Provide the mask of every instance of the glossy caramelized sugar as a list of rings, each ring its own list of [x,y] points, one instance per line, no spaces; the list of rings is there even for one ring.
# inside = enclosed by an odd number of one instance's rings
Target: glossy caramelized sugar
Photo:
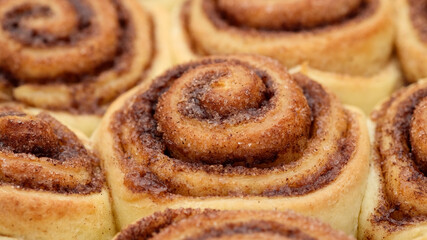
[[[2,21],[0,31],[0,79],[2,92],[10,94],[8,98],[22,102],[35,107],[79,113],[103,113],[105,106],[113,100],[121,93],[131,88],[141,81],[149,69],[156,53],[154,33],[155,27],[150,13],[143,9],[137,0],[92,0],[22,1],[7,0],[0,2],[0,14]]]
[[[119,225],[122,227],[139,218],[168,207],[191,207],[241,209],[280,209],[293,208],[318,217],[324,208],[349,211],[345,220],[330,218],[329,223],[350,233],[354,231],[357,208],[348,209],[345,202],[350,199],[356,205],[361,199],[368,167],[368,138],[365,124],[360,113],[343,107],[336,98],[310,79],[300,74],[290,76],[277,61],[265,57],[248,55],[216,56],[176,66],[153,81],[129,93],[114,104],[107,114],[100,128],[94,137],[96,148],[104,162],[116,207]]]
[[[396,92],[378,111],[373,114],[373,119],[376,123],[374,149],[374,162],[370,178],[371,186],[368,185],[368,189],[362,209],[360,233],[364,238],[379,239],[398,239],[404,237],[408,239],[421,239],[427,237],[427,188],[426,167],[426,153],[425,122],[427,111],[427,83],[423,81]]]
[[[142,219],[126,228],[116,236],[115,240],[158,239],[235,239],[287,239],[312,240],[310,239],[348,240],[353,239],[340,232],[334,230],[327,225],[316,220],[301,216],[291,212],[255,211],[229,211],[205,210],[186,209],[172,210],[169,209],[165,211],[156,213],[149,217]]]

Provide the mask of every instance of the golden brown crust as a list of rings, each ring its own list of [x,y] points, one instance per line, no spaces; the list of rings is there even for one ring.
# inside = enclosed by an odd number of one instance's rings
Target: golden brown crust
[[[322,26],[334,22],[341,21],[353,14],[362,4],[363,0],[347,0],[343,1],[317,0],[289,1],[262,1],[246,0],[242,1],[230,0],[218,0],[217,7],[224,17],[233,22],[242,26],[265,29],[275,29],[279,30],[288,29],[302,29]]]
[[[104,175],[101,169],[99,160],[88,147],[88,142],[81,134],[73,132],[46,113],[32,115],[23,108],[15,105],[1,105],[0,110],[0,203],[1,207],[0,218],[8,221],[0,221],[0,234],[27,239],[110,239],[115,232],[108,194],[105,186]]]
[[[134,86],[146,77],[157,54],[157,41],[155,34],[157,23],[153,18],[152,13],[146,10],[135,0],[104,0],[100,1],[86,0],[63,0],[54,2],[14,1],[1,1],[0,6],[0,13],[2,17],[0,61],[0,81],[8,83],[6,90],[13,89],[13,99],[35,107],[79,113],[91,113],[101,114],[105,111],[105,107],[120,94]]]
[[[278,9],[282,8],[283,13],[277,14],[284,17],[283,11],[296,11],[289,25],[279,24],[279,27],[274,27],[277,23],[271,23],[272,19],[268,19],[272,17],[268,11],[271,6],[264,1],[261,6],[257,6],[258,2],[254,1],[248,1],[247,4],[250,7],[257,8],[261,13],[260,21],[265,22],[257,27],[252,24],[241,21],[232,21],[236,18],[230,19],[226,17],[228,12],[228,16],[233,10],[233,16],[241,15],[241,17],[246,15],[241,7],[237,7],[230,2],[231,6],[223,9],[222,1],[205,0],[202,5],[204,12],[216,26],[218,28],[240,31],[243,34],[256,34],[250,29],[245,27],[255,27],[259,34],[292,34],[293,30],[297,32],[302,31],[329,31],[335,28],[339,28],[351,21],[361,21],[365,18],[369,17],[377,11],[379,2],[375,0],[361,1],[342,1],[338,4],[334,4],[334,7],[341,8],[341,4],[346,5],[351,9],[346,10],[330,24],[323,16],[324,22],[321,22],[322,17],[318,16],[319,20],[310,22],[310,19],[305,19],[301,12],[306,11],[309,13],[313,6],[305,1],[297,1],[303,6],[285,6],[290,9],[284,10],[281,5],[292,4],[291,2],[285,3],[279,3]],[[321,2],[327,6],[316,6],[320,8],[324,7],[326,9],[316,9],[316,13],[321,10],[331,11],[333,3]],[[327,15],[329,12],[322,12],[317,14]],[[316,18],[313,13],[310,17]],[[249,21],[255,21],[253,18]],[[279,23],[281,19],[278,19]]]
[[[358,212],[357,207],[362,198],[368,166],[369,142],[363,115],[352,108],[345,108],[330,94],[319,85],[302,75],[289,75],[278,62],[265,57],[250,55],[210,57],[175,67],[150,83],[146,83],[126,94],[113,104],[94,136],[94,145],[105,166],[109,185],[111,189],[119,226],[123,227],[139,218],[163,209],[183,207],[229,209],[292,209],[319,218],[348,233],[354,234]],[[165,134],[171,135],[169,123],[187,126],[199,129],[185,131],[182,140],[192,144],[194,139],[201,139],[197,144],[211,148],[210,159],[202,151],[201,155],[192,148],[187,149],[173,138],[166,140]],[[246,81],[253,83],[250,93],[253,89],[263,94],[256,96],[241,95],[243,89],[234,81],[236,72],[246,77]],[[233,101],[233,107],[220,110],[221,106],[211,104],[204,99],[207,93],[223,100],[217,103]],[[167,122],[160,129],[158,111],[161,106],[160,101],[169,101],[167,109],[175,109],[161,113]],[[296,141],[280,140],[288,146],[278,150],[268,146],[269,136],[273,146],[281,139],[280,133]],[[243,150],[238,149],[267,143],[266,152]],[[226,94],[222,87],[232,87],[239,99],[234,99]],[[230,131],[230,141],[215,141]],[[272,132],[258,139],[257,133]],[[170,120],[168,114],[183,121]],[[229,69],[231,74],[224,75],[224,69]],[[283,119],[289,119],[289,124],[282,124]],[[242,139],[240,144],[232,138]],[[194,76],[209,76],[207,79]],[[215,148],[215,142],[222,147]],[[298,123],[292,119],[301,119]]]
[[[1,166],[0,185],[11,185],[16,187],[70,194],[72,193],[87,194],[100,192],[103,186],[104,178],[99,165],[99,161],[82,143],[75,134],[46,113],[41,113],[35,116],[28,115],[17,108],[2,107],[0,114],[0,154],[2,155]]]
[[[142,239],[175,239],[180,236],[185,236],[185,239],[208,239],[212,238],[219,239],[272,239],[302,239],[306,240],[311,239],[353,239],[344,234],[334,230],[327,225],[316,220],[300,216],[292,212],[256,211],[220,211],[208,209],[204,210],[192,209],[182,209],[174,210],[168,209],[163,212],[158,212],[129,226],[116,236],[115,240]]]
[[[116,113],[112,125],[112,130],[116,136],[116,147],[123,155],[142,156],[141,161],[125,160],[121,162],[123,169],[126,173],[125,185],[135,192],[148,192],[154,196],[174,195],[201,196],[251,195],[270,196],[282,195],[287,196],[307,194],[333,181],[354,151],[354,133],[350,133],[354,123],[351,115],[343,110],[332,96],[328,95],[320,86],[302,75],[292,77],[284,72],[275,62],[260,57],[246,56],[237,58],[233,57],[218,57],[178,66],[156,79],[148,90],[137,95],[128,102],[126,107]],[[179,96],[197,86],[201,92],[204,85],[193,85],[199,80],[198,74],[209,72],[215,77],[211,81],[221,80],[221,75],[225,65],[232,69],[242,65],[263,80],[269,94],[268,100],[257,109],[242,109],[230,115],[211,117],[205,113],[203,105],[196,105],[200,101],[195,97]],[[286,172],[290,168],[297,168],[311,156],[317,156],[318,149],[314,145],[322,139],[332,145],[331,151],[325,151],[321,162],[308,173],[311,177],[301,173],[280,184],[266,182],[254,183],[251,188],[247,188],[245,181],[226,186],[214,184],[217,179],[224,177],[232,179],[240,175],[261,177],[278,172]],[[187,179],[185,183],[174,172],[186,172],[185,175],[202,173],[211,179],[209,186],[200,186],[200,182],[192,182]],[[170,97],[176,99],[165,110],[162,103],[173,91],[178,93]],[[162,112],[178,114],[178,116],[160,116]],[[181,104],[190,104],[182,109],[191,113],[181,112]],[[332,123],[336,131],[327,130]],[[276,151],[273,147],[276,142],[279,146]],[[180,90],[174,90],[175,84]],[[266,130],[270,124],[272,130]],[[170,138],[170,134],[178,135]]]
[[[392,54],[394,31],[392,15],[393,1],[386,0],[338,1],[321,0],[281,1],[269,0],[265,1],[247,0],[242,1],[196,0],[183,1],[173,10],[174,24],[172,31],[173,38],[172,42],[176,63],[197,59],[202,56],[220,54],[254,53],[275,58],[288,68],[310,69],[310,78],[328,88],[345,104],[357,106],[369,114],[378,101],[388,96],[400,85],[401,79],[399,67],[392,63]],[[291,25],[284,24],[283,20]]]
[[[425,117],[425,102],[427,95],[427,82],[421,82],[398,91],[371,116],[376,123],[372,170],[372,181],[373,186],[378,185],[367,192],[376,192],[367,194],[364,201],[364,212],[360,231],[364,238],[382,239],[388,237],[387,239],[399,239],[395,235],[401,233],[410,236],[418,233],[422,235],[427,225],[427,179],[424,172],[425,146],[423,137],[425,133]]]
[[[393,207],[404,212],[405,214],[416,215],[420,214],[425,216],[427,212],[425,208],[427,201],[427,179],[416,164],[416,156],[423,153],[415,150],[410,146],[414,144],[409,137],[417,134],[413,132],[417,128],[411,128],[417,119],[413,119],[415,110],[417,116],[422,109],[418,105],[427,95],[427,90],[419,85],[417,90],[414,86],[408,91],[402,90],[399,97],[399,93],[388,102],[384,106],[379,112],[375,113],[375,120],[377,124],[376,131],[376,146],[378,149],[378,155],[384,178],[387,195]],[[416,146],[421,143],[415,143]],[[418,134],[422,133],[423,129]]]
[[[414,153],[415,161],[419,170],[425,174],[427,173],[427,140],[426,131],[427,127],[426,126],[427,122],[425,121],[427,113],[426,109],[427,107],[427,99],[423,99],[417,106],[413,114],[411,125],[410,136],[410,142],[412,146],[412,152]]]
[[[427,15],[426,11],[427,7],[427,1],[423,0],[398,0],[394,2],[396,14],[397,38],[396,37],[397,51],[398,55],[407,80],[411,82],[417,81],[423,78],[427,77],[427,67],[424,65],[427,60]]]
[[[159,132],[163,138],[172,157],[190,162],[199,162],[211,164],[235,164],[239,162],[248,167],[253,163],[267,163],[278,155],[297,155],[305,146],[309,132],[310,120],[310,110],[307,102],[301,90],[291,79],[291,75],[284,75],[282,82],[274,81],[270,75],[262,70],[237,60],[222,61],[206,62],[198,66],[184,66],[179,81],[174,81],[167,90],[159,99],[154,117],[157,122]],[[248,131],[242,132],[242,128],[250,129],[258,124],[259,130]],[[218,130],[218,126],[223,126],[225,131]],[[282,108],[281,112],[273,111]],[[268,120],[275,118],[275,122]],[[187,70],[194,68],[191,72]]]
[[[390,16],[391,2],[381,0],[347,1],[333,2],[334,7],[343,10],[342,15],[337,17],[329,14],[332,10],[320,11],[323,7],[330,8],[329,2],[321,1],[266,1],[258,2],[249,0],[238,6],[232,1],[198,0],[189,0],[182,5],[180,17],[177,21],[181,22],[182,31],[185,39],[179,39],[187,42],[194,55],[201,55],[247,53],[255,53],[275,58],[287,67],[292,67],[307,62],[316,69],[354,75],[370,76],[378,72],[390,61],[393,35],[392,22]],[[286,18],[286,11],[295,22],[290,26],[283,25],[279,19],[270,20],[276,14]],[[188,59],[188,52],[182,49],[182,44],[176,42],[176,54],[178,59]],[[324,21],[309,23],[310,17],[319,18]],[[319,15],[309,13],[312,7]],[[251,20],[257,22],[246,22],[248,13]],[[332,16],[333,20],[325,18],[324,16]],[[309,18],[299,12],[308,13]],[[284,5],[288,7],[274,7],[277,5]],[[253,26],[260,23],[261,27]],[[352,61],[347,61],[351,55]],[[306,20],[308,25],[303,25]],[[252,12],[256,12],[255,16]]]

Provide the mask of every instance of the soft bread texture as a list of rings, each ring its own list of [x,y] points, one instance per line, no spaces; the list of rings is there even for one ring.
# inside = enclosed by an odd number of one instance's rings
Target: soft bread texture
[[[9,16],[4,18],[6,27],[0,32],[0,76],[2,100],[24,103],[32,107],[57,112],[59,117],[79,128],[89,136],[108,106],[117,96],[146,79],[156,75],[171,65],[170,54],[167,42],[169,38],[168,29],[169,23],[167,11],[161,7],[153,4],[142,4],[137,0],[105,1],[71,1],[61,0],[52,2],[40,1],[3,1],[0,5],[0,14]],[[31,23],[21,17],[20,8],[35,20]],[[35,31],[34,37],[25,33]]]
[[[198,239],[214,238],[217,239],[292,239],[347,240],[354,239],[341,232],[334,230],[329,226],[317,220],[299,215],[291,211],[282,212],[276,211],[221,211],[209,209],[204,210],[194,209],[169,209],[163,212],[157,212],[130,225],[121,231],[115,238],[115,240],[146,239],[181,239],[185,238]]]
[[[176,0],[139,0],[141,3],[146,4],[153,4],[158,5],[168,10],[171,10],[173,6],[176,2]]]
[[[427,5],[427,1],[423,0],[398,0],[394,1],[395,6],[395,13],[396,15],[395,24],[397,28],[396,39],[397,52],[407,81],[414,82],[423,78],[427,77],[427,68],[426,64],[427,60],[427,35],[425,32],[427,25],[427,14],[424,9]]]
[[[397,89],[403,85],[402,76],[397,61],[394,60],[389,62],[387,66],[377,73],[370,76],[355,76],[319,70],[311,67],[306,64],[290,69],[290,72],[295,73],[299,72],[320,83],[331,91],[344,103],[353,105],[359,107],[365,114],[369,115],[378,103],[389,96]]]
[[[172,42],[175,62],[180,63],[207,55],[218,54],[253,53],[264,55],[277,59],[288,68],[292,68],[302,64],[310,67],[312,74],[311,78],[323,84],[339,96],[343,103],[358,106],[368,114],[378,102],[377,95],[388,96],[402,84],[398,66],[392,63],[392,53],[394,33],[392,17],[393,3],[387,0],[360,1],[355,5],[350,1],[342,1],[338,4],[334,2],[335,7],[347,3],[354,8],[351,13],[332,21],[327,21],[329,12],[321,13],[322,6],[327,8],[330,1],[284,1],[246,1],[241,6],[233,1],[225,1],[223,10],[220,4],[210,0],[191,0],[189,1],[178,1],[172,12]],[[294,27],[281,24],[279,29],[268,29],[278,21],[268,20],[276,10],[280,16],[286,17],[281,11],[289,12],[289,16],[294,18],[296,22]],[[268,26],[262,27],[247,26],[236,18],[247,11],[265,21]],[[326,21],[304,27],[304,21],[310,20],[301,13],[310,12],[310,7],[320,15],[318,18]],[[226,17],[229,11],[233,11],[232,16]],[[343,12],[350,10],[342,6]],[[229,8],[227,4],[231,4],[235,8]],[[343,98],[343,92],[352,94],[346,94]],[[365,96],[362,101],[360,96]]]
[[[385,240],[410,239],[419,240],[427,238],[427,217],[423,209],[426,205],[426,183],[425,176],[421,171],[421,166],[417,163],[415,147],[424,141],[415,142],[413,136],[423,136],[423,130],[419,130],[426,118],[415,123],[417,114],[426,110],[422,105],[425,100],[427,85],[427,81],[420,81],[395,93],[381,105],[377,107],[369,124],[369,128],[372,141],[372,158],[368,181],[367,190],[363,201],[361,213],[359,219],[358,239],[380,239]],[[404,149],[400,154],[396,154],[395,149],[400,148]],[[411,150],[412,157],[408,155],[408,146]],[[403,140],[411,135],[411,140]],[[403,136],[399,141],[398,135]],[[399,126],[399,122],[405,124]]]
[[[34,115],[24,109],[14,106],[0,106],[1,138],[0,185],[0,220],[0,234],[21,239],[111,239],[115,232],[114,223],[109,196],[99,162],[90,150],[89,142],[82,133],[73,132],[45,113]]]
[[[102,159],[113,198],[115,215],[120,229],[137,219],[167,208],[179,208],[183,207],[227,209],[278,210],[292,209],[305,215],[314,216],[350,234],[356,234],[359,207],[364,193],[369,160],[369,139],[363,113],[352,107],[343,107],[334,96],[323,90],[321,86],[301,75],[293,76],[286,73],[279,63],[266,57],[244,55],[240,56],[217,56],[175,67],[151,83],[146,83],[122,96],[111,106],[99,128],[93,136],[95,148]],[[273,162],[270,158],[238,157],[223,165],[202,157],[195,162],[182,155],[181,159],[170,158],[171,151],[165,155],[155,150],[150,150],[150,146],[158,146],[156,142],[146,147],[139,144],[149,143],[151,137],[137,129],[153,121],[145,114],[153,114],[158,110],[147,105],[141,108],[132,104],[149,101],[158,92],[153,90],[160,86],[169,86],[177,78],[191,78],[207,71],[215,76],[218,72],[221,79],[235,76],[221,73],[222,69],[229,67],[233,69],[237,66],[247,66],[249,75],[261,76],[269,90],[274,92],[272,100],[265,103],[267,107],[277,105],[275,98],[281,94],[273,90],[276,83],[297,87],[293,94],[304,96],[292,78],[298,78],[299,83],[306,87],[305,91],[318,92],[326,102],[316,103],[315,98],[308,100],[302,99],[300,104],[309,101],[312,114],[322,115],[313,126],[319,135],[334,139],[332,143],[313,137],[304,140],[304,133],[291,145],[308,148],[298,154],[292,147]],[[226,126],[212,118],[213,125],[204,127],[206,131],[218,131]],[[312,172],[327,170],[324,174],[331,176],[322,179],[305,174],[303,169]],[[197,117],[182,117],[197,125],[204,126],[205,122]],[[341,159],[341,163],[328,163],[328,160],[340,147],[334,160]],[[249,134],[257,128],[256,123],[252,129],[241,128]],[[334,124],[334,131],[330,131],[324,124]],[[145,136],[143,142],[133,138],[138,136]],[[273,108],[266,112],[266,116],[278,109]],[[136,121],[142,121],[136,125],[132,124],[134,116]],[[286,171],[287,163],[292,171]],[[226,81],[224,86],[228,86],[230,79]],[[168,92],[167,87],[160,93]],[[121,122],[116,119],[129,119]],[[229,148],[236,143],[231,141]],[[179,86],[183,82],[175,81]],[[177,94],[174,99],[181,99]],[[253,165],[258,168],[245,167]],[[191,135],[198,132],[187,132]],[[313,159],[307,156],[313,154]],[[316,165],[327,164],[322,167]]]
[[[55,111],[47,111],[52,116],[62,123],[70,128],[75,129],[81,132],[87,136],[85,137],[89,137],[98,126],[102,119],[100,116],[91,114],[73,114],[65,112]],[[37,114],[41,112],[46,112],[45,110],[38,108],[25,107],[28,111],[34,114]]]
[[[81,195],[75,194],[62,196],[53,193],[29,190],[23,190],[8,186],[0,186],[0,200],[2,207],[0,214],[1,219],[8,219],[0,224],[0,233],[15,237],[18,239],[106,239],[111,239],[115,232],[108,190],[104,188],[100,193],[89,195]]]

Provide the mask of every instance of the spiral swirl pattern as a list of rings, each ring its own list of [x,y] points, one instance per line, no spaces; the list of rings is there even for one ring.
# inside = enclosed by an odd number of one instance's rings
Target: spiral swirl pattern
[[[177,66],[154,80],[128,93],[111,107],[94,138],[95,146],[105,164],[117,208],[119,225],[123,227],[136,219],[167,207],[174,208],[186,206],[192,207],[242,209],[237,203],[240,199],[249,202],[244,208],[291,208],[309,212],[310,201],[322,202],[326,205],[335,201],[335,207],[347,200],[331,200],[341,192],[327,194],[330,189],[348,188],[349,195],[340,199],[361,200],[361,194],[368,168],[368,138],[363,118],[358,112],[344,108],[335,97],[327,92],[318,84],[301,74],[291,75],[276,61],[269,58],[253,55],[237,55],[233,56],[215,56]],[[346,227],[336,226],[351,233],[356,213],[352,212]],[[308,199],[287,205],[286,200],[298,197]],[[360,173],[349,178],[344,177],[350,168]],[[272,200],[271,206],[264,202]],[[344,225],[337,221],[336,225]]]
[[[282,1],[270,0],[266,1],[250,0],[239,1],[231,0],[188,0],[181,6],[180,19],[181,26],[176,27],[182,29],[183,41],[188,43],[192,55],[200,56],[219,54],[253,53],[268,56],[276,59],[289,68],[303,63],[307,63],[319,70],[363,76],[370,76],[379,72],[388,62],[391,56],[393,35],[392,22],[390,16],[391,2],[382,0],[352,0],[338,1],[320,0]],[[178,59],[188,59],[188,53],[182,50],[184,45],[179,45],[179,40],[176,44],[176,54]],[[348,61],[349,56],[352,60]]]
[[[240,160],[245,164],[274,158],[278,155],[295,155],[303,149],[308,139],[310,120],[310,110],[308,104],[301,91],[288,75],[278,76],[284,78],[284,81],[274,83],[268,73],[258,69],[253,69],[243,62],[231,61],[204,64],[186,72],[180,77],[180,81],[175,81],[159,99],[155,116],[158,123],[158,130],[162,135],[172,156],[185,161],[211,163],[234,163]],[[223,126],[227,131],[219,131],[217,126]],[[248,122],[252,118],[259,121]],[[183,119],[190,119],[190,121],[180,121]],[[279,132],[278,129],[287,129]],[[243,132],[242,128],[249,130]]]
[[[374,222],[380,225],[391,225],[395,231],[400,227],[409,224],[426,224],[427,218],[427,196],[426,157],[425,123],[427,91],[427,85],[425,81],[411,86],[398,92],[373,115],[376,123],[375,142],[377,167],[379,167],[382,181],[380,191],[382,190],[380,206],[373,216]]]
[[[347,239],[352,239],[344,234],[334,230],[327,225],[316,220],[300,216],[291,212],[247,211],[227,211],[184,209],[177,210],[167,210],[161,213],[156,213],[129,226],[116,236],[115,240],[142,239],[205,239],[281,239],[299,239],[303,240],[316,239]]]
[[[13,98],[33,106],[55,110],[63,110],[84,113],[102,113],[104,106],[113,100],[121,93],[132,87],[142,79],[149,68],[155,53],[155,44],[153,34],[154,27],[150,14],[143,9],[136,0],[64,0],[52,1],[40,0],[32,1],[18,0],[0,1],[0,17],[1,21],[0,36],[0,82],[4,83],[3,88],[13,90]]]
[[[103,185],[103,177],[99,165],[99,161],[84,146],[74,133],[69,130],[55,119],[44,113],[34,116],[29,115],[16,108],[11,108],[7,107],[1,110],[0,117],[0,141],[1,151],[0,180],[1,184],[10,184],[24,188],[51,191],[61,193],[80,193],[87,194],[95,192],[100,192]]]
[[[207,59],[177,67],[156,80],[149,90],[133,99],[126,109],[116,114],[116,123],[114,131],[118,136],[122,151],[138,157],[126,167],[129,172],[125,181],[126,185],[135,191],[145,191],[148,186],[157,187],[159,192],[195,196],[225,196],[231,192],[237,195],[300,195],[313,191],[333,180],[349,159],[355,147],[352,143],[356,137],[351,134],[352,123],[351,115],[342,108],[337,100],[328,95],[319,85],[301,76],[296,76],[296,82],[273,61],[259,57],[248,56],[240,58],[228,57]],[[199,176],[208,180],[200,185]],[[146,181],[147,186],[135,185]],[[210,97],[220,100],[209,102]],[[245,81],[253,82],[253,86],[245,83]],[[224,184],[223,180],[234,184]],[[257,92],[259,96],[250,93]],[[154,174],[156,180],[151,179]]]
[[[46,113],[31,115],[25,109],[15,105],[1,105],[0,110],[0,203],[1,207],[0,218],[9,220],[0,222],[0,234],[21,239],[110,239],[114,233],[114,227],[109,198],[99,160],[87,147],[87,142]]]

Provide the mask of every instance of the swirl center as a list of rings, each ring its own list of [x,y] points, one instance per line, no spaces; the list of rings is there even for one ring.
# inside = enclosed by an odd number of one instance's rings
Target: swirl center
[[[206,84],[205,85],[197,96],[200,101],[202,106],[211,117],[221,116],[224,117],[236,112],[259,107],[263,100],[265,100],[264,93],[267,90],[262,81],[256,73],[242,66],[236,66],[232,69],[222,64],[217,66],[218,70],[214,72],[209,70],[200,74],[200,80],[205,80]]]
[[[0,14],[3,19],[0,35],[1,50],[0,59],[0,69],[10,74],[21,83],[42,83],[62,79],[67,79],[74,75],[82,73],[90,73],[96,68],[101,66],[107,59],[111,59],[117,54],[117,46],[121,35],[118,17],[114,2],[95,0],[66,0],[48,1],[35,0],[26,2],[20,1],[2,1],[2,10]]]
[[[311,124],[310,109],[302,91],[290,75],[284,73],[280,75],[273,74],[271,70],[265,71],[241,61],[228,61],[208,63],[192,68],[173,82],[168,90],[160,97],[154,118],[158,121],[158,131],[163,135],[168,151],[174,157],[181,160],[191,162],[200,162],[210,164],[225,164],[263,167],[267,167],[293,161],[300,155],[307,142],[309,131]]]

